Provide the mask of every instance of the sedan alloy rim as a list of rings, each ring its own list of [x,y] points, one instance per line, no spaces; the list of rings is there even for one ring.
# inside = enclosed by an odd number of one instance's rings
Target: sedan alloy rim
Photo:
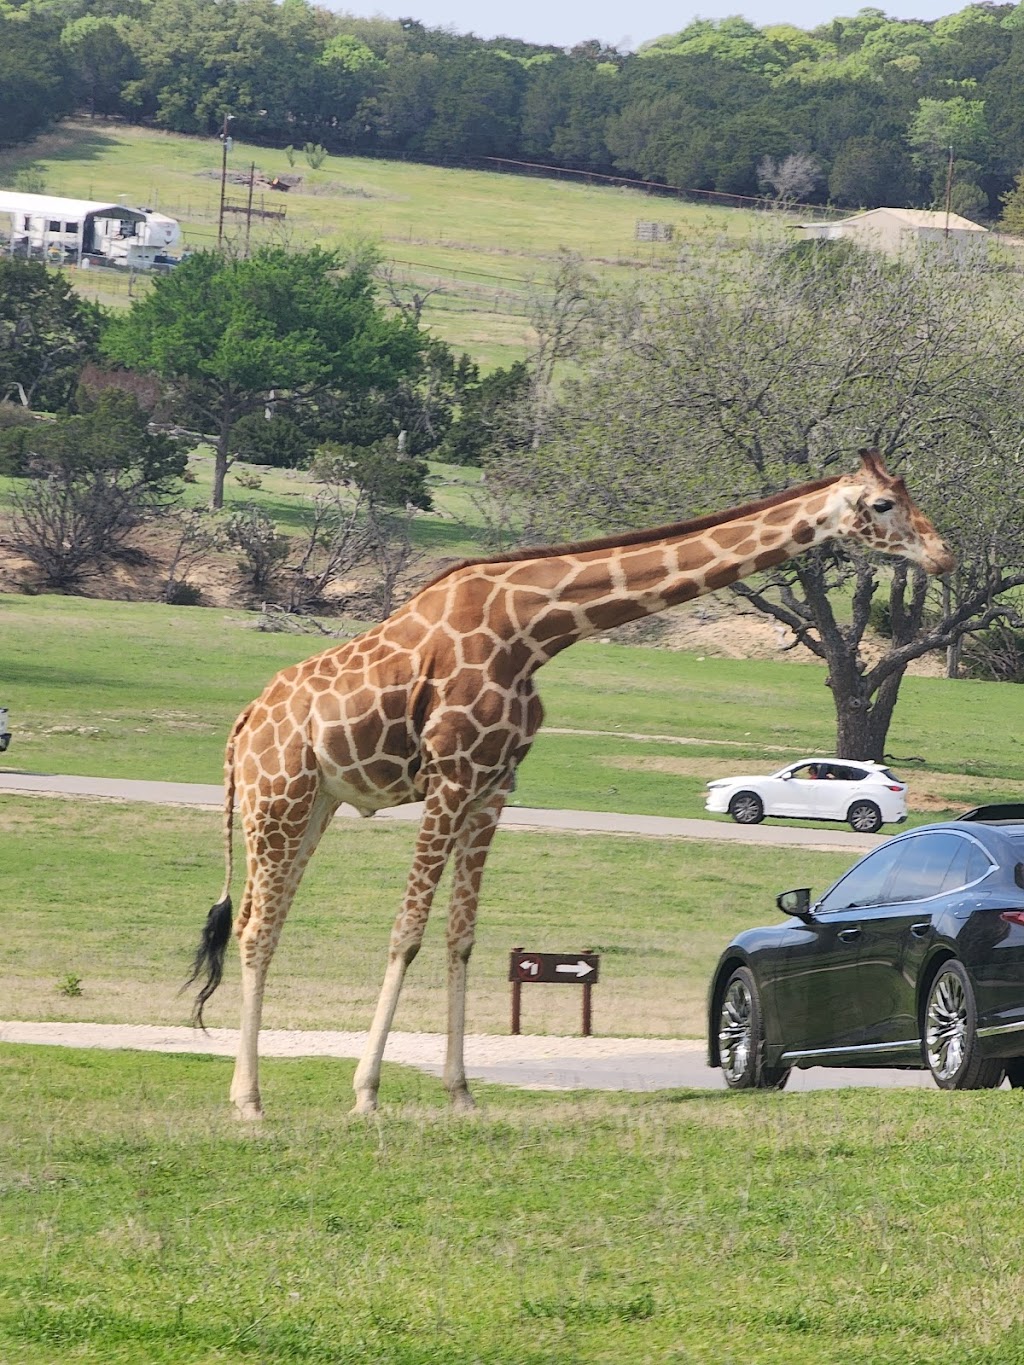
[[[739,1081],[746,1072],[750,1056],[752,1035],[752,1008],[750,994],[745,984],[738,980],[731,983],[726,993],[721,1009],[718,1040],[722,1068],[729,1080]]]
[[[962,982],[954,975],[948,972],[942,974],[934,985],[929,1000],[926,1027],[926,1050],[930,1068],[937,1077],[948,1080],[957,1074],[963,1062],[967,1031],[967,1001]]]

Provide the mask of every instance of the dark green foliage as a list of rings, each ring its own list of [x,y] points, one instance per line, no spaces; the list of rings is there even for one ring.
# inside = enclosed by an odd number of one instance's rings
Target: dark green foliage
[[[424,462],[401,451],[394,440],[382,440],[366,446],[348,446],[332,443],[326,446],[318,457],[315,472],[326,481],[334,483],[350,483],[363,492],[372,506],[404,508],[410,506],[423,510],[430,510],[432,505],[426,482],[428,467]]]
[[[370,266],[361,262],[344,271],[335,253],[315,248],[295,253],[271,246],[244,260],[229,260],[214,252],[196,253],[170,274],[157,279],[150,293],[108,324],[103,340],[105,355],[120,365],[157,373],[171,384],[182,413],[217,435],[213,506],[222,506],[224,477],[230,465],[230,436],[237,421],[274,403],[279,410],[293,413],[361,403],[373,394],[393,392],[404,377],[417,371],[423,339],[414,324],[404,317],[388,316],[375,302]]]
[[[285,415],[275,414],[269,418],[261,411],[242,416],[233,426],[229,444],[229,451],[233,457],[247,462],[279,468],[303,468],[307,466],[313,452],[313,442],[298,424]]]
[[[0,400],[20,398],[22,392],[28,405],[37,410],[57,411],[67,406],[73,395],[83,363],[96,355],[102,315],[100,308],[75,296],[66,278],[42,264],[0,255]]]
[[[933,202],[941,185],[950,125],[958,159],[974,162],[957,170],[961,206],[993,212],[1024,161],[1020,21],[1010,4],[973,5],[933,22],[892,19],[877,7],[803,31],[786,26],[760,28],[744,18],[698,19],[631,54],[584,39],[567,52],[506,37],[486,41],[411,20],[360,19],[297,1],[279,4],[266,0],[106,0],[99,6],[31,0],[0,12],[0,142],[23,141],[77,104],[91,111],[123,116],[193,135],[214,135],[230,109],[237,136],[330,153],[384,154],[446,162],[497,156],[644,179],[694,189],[757,196],[756,167],[763,158],[811,154],[824,174],[811,198],[853,208]],[[955,114],[973,102],[984,108],[985,136],[979,140]],[[939,152],[922,154],[922,131]]]
[[[14,145],[36,135],[73,108],[73,94],[59,40],[59,28],[44,14],[28,6],[11,8],[5,5],[0,11],[0,147]]]
[[[529,388],[529,374],[525,363],[519,362],[505,369],[500,368],[465,387],[459,413],[439,451],[441,458],[453,464],[480,465],[490,451],[496,448],[505,451],[521,447],[525,442],[525,424],[521,427],[516,418],[526,401]]]

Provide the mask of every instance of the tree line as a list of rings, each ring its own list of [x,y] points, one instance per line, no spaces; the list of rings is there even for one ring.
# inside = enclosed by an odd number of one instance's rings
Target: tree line
[[[730,195],[786,197],[847,207],[944,203],[950,147],[953,151],[953,209],[992,218],[1024,165],[1024,111],[1018,95],[1024,73],[1024,4],[975,4],[933,22],[893,19],[875,7],[804,30],[788,25],[759,27],[742,18],[699,19],[630,53],[585,40],[569,50],[427,28],[415,20],[358,19],[294,0],[0,0],[0,144],[16,144],[78,108],[189,134],[215,135],[230,112],[235,132],[248,140],[442,163],[491,158],[522,160]]]

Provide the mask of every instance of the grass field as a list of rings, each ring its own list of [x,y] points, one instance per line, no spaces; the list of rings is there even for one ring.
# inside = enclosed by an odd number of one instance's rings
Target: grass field
[[[257,618],[244,612],[55,597],[0,596],[3,659],[0,682],[17,736],[0,766],[91,775],[201,782],[219,782],[224,739],[235,716],[278,669],[325,648],[324,637],[269,634],[255,629]],[[770,770],[800,753],[829,752],[834,743],[834,712],[820,666],[717,659],[678,652],[596,643],[580,644],[556,658],[538,676],[547,721],[521,774],[515,800],[520,804],[686,815],[701,814],[705,780],[738,763]],[[1020,690],[1007,685],[915,677],[906,679],[889,739],[893,766],[914,784],[914,774],[958,773],[947,789],[949,809],[1014,795],[1024,781],[1024,744],[1020,737]]]
[[[225,1115],[226,1059],[1,1048],[0,1175],[4,1213],[0,1252],[0,1358],[8,1365],[43,1365],[80,1360],[112,1365],[228,1365],[232,1362],[322,1362],[332,1365],[634,1365],[683,1361],[693,1365],[1019,1365],[1023,1359],[1020,1092],[959,1093],[861,1091],[740,1095],[678,1091],[646,1096],[530,1095],[481,1086],[482,1112],[467,1122],[448,1117],[438,1082],[391,1066],[384,1077],[390,1100],[371,1122],[345,1116],[351,1063],[266,1062],[279,1113],[254,1134]]]
[[[610,283],[639,267],[650,270],[675,259],[672,243],[638,243],[633,239],[638,218],[671,223],[680,238],[699,232],[742,239],[760,219],[745,211],[698,207],[628,189],[355,158],[329,157],[318,171],[310,168],[300,154],[293,172],[283,151],[234,142],[228,169],[247,183],[228,185],[228,202],[245,203],[250,164],[264,175],[302,174],[302,183],[286,195],[257,194],[256,205],[287,213],[283,224],[254,222],[251,241],[284,240],[295,246],[376,242],[403,296],[428,295],[422,319],[438,336],[488,369],[523,357],[526,342],[529,292],[546,288],[561,247],[580,253],[590,271]],[[49,194],[141,203],[179,219],[187,246],[195,250],[216,245],[220,190],[221,148],[219,141],[83,120],[66,124],[32,144],[0,152],[0,186],[9,186],[20,168],[40,167]],[[124,306],[147,283],[108,271],[70,271],[77,290],[110,306]],[[227,220],[227,240],[240,247],[244,220],[234,213]]]
[[[702,1036],[707,980],[723,946],[740,929],[778,916],[770,895],[791,885],[795,874],[793,850],[750,848],[739,861],[734,848],[715,842],[583,838],[516,831],[500,834],[488,863],[470,981],[468,1027],[473,1033],[509,1031],[508,953],[517,944],[539,951],[600,951],[603,977],[595,991],[594,1032],[611,1036]],[[5,918],[2,1017],[180,1024],[188,1022],[192,998],[178,996],[208,908],[219,892],[223,871],[220,815],[214,812],[126,804],[6,798],[0,810],[5,902],[18,912]],[[389,934],[412,858],[415,827],[344,820],[332,826],[306,873],[274,961],[265,1018],[268,1028],[367,1028],[382,978]],[[425,942],[404,989],[395,1027],[415,1031],[444,1032],[446,881],[442,886]],[[539,990],[524,1003],[524,1027],[531,1033],[571,1034],[579,1031],[579,993]],[[207,1009],[208,1023],[236,1028],[239,1010],[237,954],[232,946],[223,985]],[[822,890],[850,861],[843,853],[800,855],[799,872]]]

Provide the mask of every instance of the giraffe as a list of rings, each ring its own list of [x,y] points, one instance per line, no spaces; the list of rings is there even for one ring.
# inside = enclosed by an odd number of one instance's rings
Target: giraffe
[[[868,449],[854,474],[818,480],[725,512],[670,526],[459,563],[432,581],[384,621],[361,636],[280,671],[237,719],[226,746],[224,820],[226,875],[221,897],[209,912],[187,986],[206,974],[195,1003],[194,1021],[202,1027],[203,1007],[220,982],[232,925],[240,946],[242,1001],[240,1042],[229,1096],[243,1118],[258,1119],[263,1112],[258,1082],[258,1039],[267,970],[303,871],[340,803],[347,802],[363,816],[407,801],[423,801],[422,816],[404,898],[392,928],[381,992],[354,1079],[355,1113],[376,1109],[382,1057],[407,969],[420,948],[435,889],[449,859],[454,863],[447,929],[447,1045],[443,1079],[455,1109],[473,1109],[463,1061],[466,983],[484,863],[506,798],[543,718],[533,676],[542,665],[577,640],[687,601],[783,561],[831,537],[850,537],[874,549],[905,557],[933,575],[954,567],[952,554],[875,449]],[[237,918],[231,905],[233,809],[236,799],[245,841],[248,871]]]

